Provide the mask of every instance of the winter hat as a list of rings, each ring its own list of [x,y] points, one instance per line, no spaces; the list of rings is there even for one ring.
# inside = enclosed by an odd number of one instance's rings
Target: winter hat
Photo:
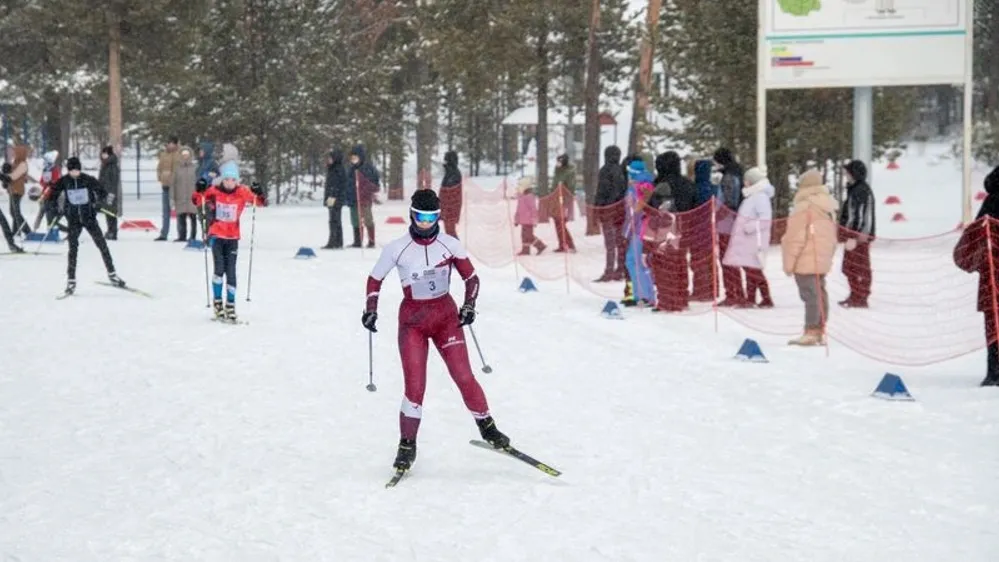
[[[430,228],[418,228],[416,224],[416,216],[418,212],[425,212],[436,213],[439,218],[440,206],[440,202],[437,194],[432,189],[419,189],[412,195],[410,213],[411,222],[409,230],[411,234],[414,238],[427,239],[431,239],[437,236],[439,232],[440,222],[435,220]]]
[[[66,166],[68,171],[78,170],[82,170],[82,166],[80,161],[78,157],[74,156],[67,159]]]
[[[415,191],[411,198],[411,210],[418,211],[434,212],[441,210],[439,196],[432,189],[422,189]]]
[[[239,180],[239,171],[238,164],[233,161],[229,161],[222,165],[219,170],[220,176],[223,179],[230,179]]]
[[[535,189],[536,183],[536,178],[533,176],[524,176],[518,180],[517,185],[517,189],[518,193],[522,194],[531,189]]]
[[[58,150],[53,150],[43,154],[43,163],[47,166],[52,166],[55,162],[59,154]]]
[[[809,170],[800,176],[798,184],[798,189],[813,187],[824,186],[824,184],[821,173],[816,170]]]
[[[635,160],[628,164],[627,170],[629,175],[633,180],[639,174],[646,173],[646,167],[644,161],[640,160]]]
[[[744,175],[744,182],[747,187],[755,185],[763,181],[767,180],[766,170],[759,167],[753,167],[746,171]]]

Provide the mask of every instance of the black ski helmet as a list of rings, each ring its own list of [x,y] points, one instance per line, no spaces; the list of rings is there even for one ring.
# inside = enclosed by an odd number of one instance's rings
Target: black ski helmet
[[[439,232],[439,220],[435,221],[432,227],[425,229],[418,228],[416,224],[416,214],[421,211],[426,212],[435,212],[439,213],[441,209],[440,202],[437,194],[432,189],[422,189],[415,191],[411,198],[410,218],[411,220],[410,230],[412,235],[419,238],[434,238]]]

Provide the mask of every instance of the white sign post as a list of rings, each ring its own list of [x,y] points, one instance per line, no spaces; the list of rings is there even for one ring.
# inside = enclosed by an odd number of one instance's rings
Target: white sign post
[[[758,80],[757,163],[765,162],[766,91],[770,89],[855,87],[854,153],[869,164],[873,125],[871,87],[943,84],[961,84],[964,88],[964,177],[962,213],[967,222],[971,213],[972,47],[973,0],[759,0],[758,45]]]

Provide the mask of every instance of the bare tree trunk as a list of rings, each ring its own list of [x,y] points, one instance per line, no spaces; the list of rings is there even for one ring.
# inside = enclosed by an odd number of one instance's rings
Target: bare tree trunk
[[[65,158],[69,155],[70,149],[70,141],[72,129],[73,109],[72,98],[67,94],[61,94],[59,102],[59,146],[58,144],[59,156],[57,159],[57,165],[61,166]]]
[[[600,52],[598,42],[598,31],[600,27],[600,0],[591,0],[589,26],[584,97],[585,124],[584,129],[583,180],[587,205],[586,222],[586,235],[596,235],[601,232],[594,213],[593,205],[598,181],[600,162],[600,126],[599,122],[600,66]]]
[[[416,90],[419,94],[416,101],[417,119],[418,120],[416,133],[417,179],[418,189],[425,189],[430,187],[432,174],[431,165],[431,159],[433,139],[433,122],[431,113],[437,109],[428,97],[430,68],[426,60],[421,57],[416,60]]]
[[[639,73],[633,108],[632,124],[629,139],[628,150],[629,154],[637,153],[641,143],[649,104],[649,94],[652,74],[653,58],[661,7],[661,0],[649,0],[647,11],[647,23],[645,32],[641,43]]]
[[[446,142],[447,150],[454,150],[454,116],[455,115],[454,106],[456,95],[455,97],[453,86],[448,85],[446,96],[446,103],[447,107],[446,120],[447,125]]]
[[[123,124],[122,111],[120,63],[121,43],[120,22],[117,14],[112,14],[108,27],[109,35],[108,39],[109,53],[108,71],[109,75],[109,144],[114,147],[115,151],[120,154],[122,150],[122,136]]]
[[[546,3],[540,1],[540,16],[543,20],[538,33],[535,63],[538,67],[536,79],[536,92],[538,112],[538,123],[536,133],[536,151],[537,183],[539,191],[547,192],[549,183],[548,162],[549,158],[548,149],[548,129],[549,81],[548,38],[549,26],[546,18],[548,17]]]

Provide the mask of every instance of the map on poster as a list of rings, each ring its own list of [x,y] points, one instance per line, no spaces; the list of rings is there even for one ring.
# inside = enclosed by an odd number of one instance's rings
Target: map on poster
[[[961,6],[963,0],[773,0],[775,10],[771,10],[771,20],[767,27],[769,33],[835,31],[839,32],[881,30],[936,29],[963,29]]]
[[[764,86],[769,89],[878,86],[900,86],[963,83],[967,58],[971,56],[966,44],[972,0],[759,0],[759,13],[763,35],[758,64],[762,65]]]

